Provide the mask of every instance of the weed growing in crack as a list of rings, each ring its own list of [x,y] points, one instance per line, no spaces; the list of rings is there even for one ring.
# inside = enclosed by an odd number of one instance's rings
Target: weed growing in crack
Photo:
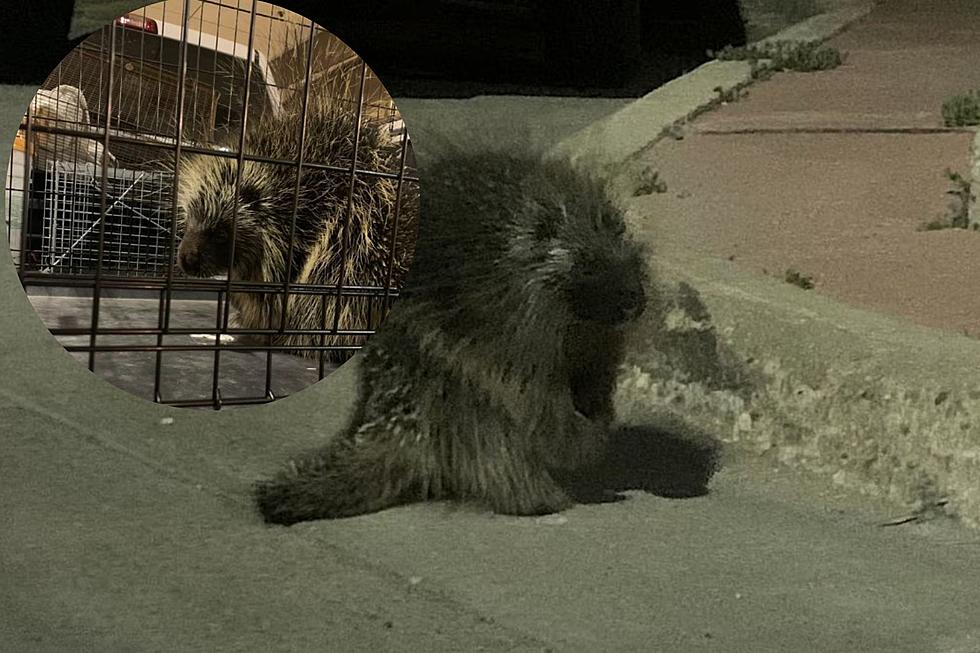
[[[748,90],[741,86],[737,86],[726,89],[721,86],[717,86],[712,90],[718,94],[717,102],[721,104],[735,102],[748,95]]]
[[[980,91],[975,90],[950,97],[943,103],[942,112],[945,126],[950,127],[975,126],[980,125]]]
[[[812,277],[799,272],[793,268],[788,268],[784,278],[786,282],[806,290],[814,288],[814,283]]]
[[[648,195],[654,193],[663,193],[667,192],[667,184],[663,180],[659,178],[659,173],[650,166],[646,166],[640,170],[637,176],[636,186],[633,192],[634,196]]]
[[[952,188],[946,192],[952,197],[948,206],[947,213],[942,217],[924,224],[920,227],[919,231],[932,231],[952,228],[965,229],[971,228],[969,217],[969,209],[971,204],[977,200],[972,190],[971,182],[960,174],[947,168],[945,174],[952,184]],[[972,228],[977,229],[976,224]]]

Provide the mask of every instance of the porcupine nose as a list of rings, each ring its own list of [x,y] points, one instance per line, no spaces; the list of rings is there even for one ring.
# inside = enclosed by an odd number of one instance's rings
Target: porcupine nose
[[[632,321],[639,317],[644,313],[646,306],[646,293],[641,285],[636,286],[627,292],[626,307],[624,312],[626,321]]]
[[[181,247],[178,252],[178,265],[183,272],[193,275],[200,271],[200,258],[196,251],[189,248]]]

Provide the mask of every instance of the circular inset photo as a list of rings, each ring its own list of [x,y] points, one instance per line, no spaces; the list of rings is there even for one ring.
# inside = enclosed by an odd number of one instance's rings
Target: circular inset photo
[[[357,54],[322,26],[272,4],[191,0],[187,15],[183,0],[156,3],[122,16],[84,40],[52,71],[27,108],[14,142],[5,185],[6,231],[23,287],[44,323],[75,359],[116,386],[145,399],[174,406],[218,408],[269,402],[296,392],[327,375],[352,356],[385,319],[411,263],[418,226],[419,190],[412,145],[398,110],[383,85]]]

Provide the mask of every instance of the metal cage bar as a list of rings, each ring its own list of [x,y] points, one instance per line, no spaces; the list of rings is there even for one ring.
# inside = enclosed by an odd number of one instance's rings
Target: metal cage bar
[[[157,349],[154,370],[153,393],[155,401],[160,402],[162,398],[161,391],[163,355],[162,347],[164,334],[169,330],[176,247],[176,228],[171,228],[168,249],[168,261],[166,277],[166,286],[160,297],[158,308],[158,322],[162,330],[157,336]],[[175,123],[175,140],[173,178],[172,182],[175,189],[178,185],[183,139],[184,117],[184,96],[186,89],[188,23],[190,15],[190,0],[183,0],[179,62],[179,68]],[[171,194],[171,204],[172,216],[176,217],[178,209],[178,198],[176,191]]]

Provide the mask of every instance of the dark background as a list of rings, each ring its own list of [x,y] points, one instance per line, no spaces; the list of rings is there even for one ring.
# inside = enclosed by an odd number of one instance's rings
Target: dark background
[[[317,0],[279,0],[278,5],[309,17],[335,33],[367,61],[394,97],[462,97],[480,94],[527,94],[630,97],[641,95],[707,61],[706,50],[745,43],[745,32],[737,0],[687,0],[661,4],[639,0],[562,1],[558,0],[360,0],[340,3]],[[67,39],[74,7],[73,0],[0,0],[4,15],[0,43],[0,84],[38,84],[83,37]]]

